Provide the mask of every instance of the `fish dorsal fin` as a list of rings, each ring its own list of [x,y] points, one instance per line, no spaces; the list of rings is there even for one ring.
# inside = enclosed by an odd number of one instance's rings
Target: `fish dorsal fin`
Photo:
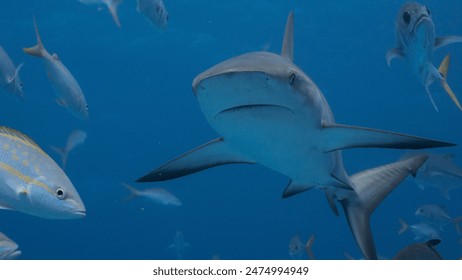
[[[428,245],[433,247],[439,244],[440,244],[441,240],[439,239],[432,239],[430,240],[429,240],[425,243]]]
[[[6,135],[15,139],[22,140],[20,141],[26,142],[26,143],[36,147],[37,148],[41,149],[31,138],[20,132],[14,129],[7,127],[4,126],[0,126],[0,134]]]
[[[282,48],[281,55],[283,57],[293,62],[294,56],[294,42],[293,44],[294,39],[293,35],[294,27],[294,18],[293,11],[291,11],[288,16],[286,24],[285,31]]]

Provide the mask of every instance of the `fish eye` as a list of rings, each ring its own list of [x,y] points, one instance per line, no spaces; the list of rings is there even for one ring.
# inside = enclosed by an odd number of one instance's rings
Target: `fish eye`
[[[405,11],[403,14],[403,21],[407,24],[411,23],[410,22],[411,16],[409,12]]]
[[[65,197],[65,193],[63,189],[59,188],[56,189],[56,194],[59,199],[64,199]]]
[[[429,8],[427,7],[425,7],[428,15],[429,17],[431,14],[431,12]]]
[[[292,85],[296,82],[295,81],[296,76],[294,72],[291,72],[289,76],[289,84]]]
[[[85,105],[85,109],[88,110],[88,105]]]

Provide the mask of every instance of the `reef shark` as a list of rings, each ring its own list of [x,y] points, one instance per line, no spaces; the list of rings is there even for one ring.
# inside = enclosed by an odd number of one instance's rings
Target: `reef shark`
[[[375,248],[369,248],[371,237],[362,236],[362,226],[368,223],[368,215],[360,214],[361,222],[351,221],[357,218],[356,212],[367,212],[362,204],[357,210],[355,206],[360,205],[356,191],[355,180],[350,179],[344,168],[341,152],[342,149],[358,147],[374,147],[408,149],[417,149],[450,146],[454,144],[386,131],[336,124],[332,112],[326,100],[318,87],[302,70],[293,63],[293,32],[294,24],[293,13],[290,13],[287,20],[281,55],[268,52],[253,52],[234,57],[218,64],[198,75],[194,80],[192,86],[202,111],[209,124],[221,137],[198,147],[176,158],[137,180],[139,182],[153,182],[173,179],[219,165],[235,163],[258,163],[287,176],[291,180],[282,197],[288,197],[313,188],[325,190],[332,208],[336,210],[332,199],[343,201],[344,208],[352,209],[347,216],[357,240],[369,247],[363,250],[366,257],[375,259]],[[408,171],[413,169],[408,167],[409,160],[402,169]],[[375,199],[374,204],[381,203]],[[375,208],[368,205],[369,209]]]
[[[395,22],[396,35],[397,39],[397,46],[389,50],[386,55],[387,64],[390,65],[391,60],[395,58],[404,58],[407,60],[412,72],[425,87],[427,93],[434,108],[438,111],[438,109],[429,90],[429,86],[436,80],[440,81],[444,89],[456,105],[462,112],[462,106],[446,81],[449,64],[449,55],[446,56],[437,70],[431,62],[434,50],[446,45],[453,43],[462,42],[462,36],[453,36],[435,37],[435,29],[434,24],[431,18],[431,12],[427,7],[415,2],[408,2],[403,5],[398,12]]]

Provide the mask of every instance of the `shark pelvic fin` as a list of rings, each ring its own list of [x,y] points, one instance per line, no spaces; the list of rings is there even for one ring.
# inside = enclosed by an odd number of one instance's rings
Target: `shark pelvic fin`
[[[221,138],[217,138],[217,139],[193,149],[165,164],[137,180],[137,182],[149,182],[162,181],[176,178],[191,174],[212,167],[226,164],[237,163],[255,163],[255,161],[243,155],[232,148]]]

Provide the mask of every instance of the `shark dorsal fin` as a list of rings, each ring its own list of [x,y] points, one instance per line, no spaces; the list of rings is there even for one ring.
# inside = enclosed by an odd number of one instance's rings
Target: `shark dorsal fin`
[[[285,31],[282,48],[281,55],[283,57],[291,61],[292,63],[293,59],[294,48],[293,46],[294,36],[293,38],[294,24],[294,16],[292,11],[291,11],[288,16],[286,24]]]

